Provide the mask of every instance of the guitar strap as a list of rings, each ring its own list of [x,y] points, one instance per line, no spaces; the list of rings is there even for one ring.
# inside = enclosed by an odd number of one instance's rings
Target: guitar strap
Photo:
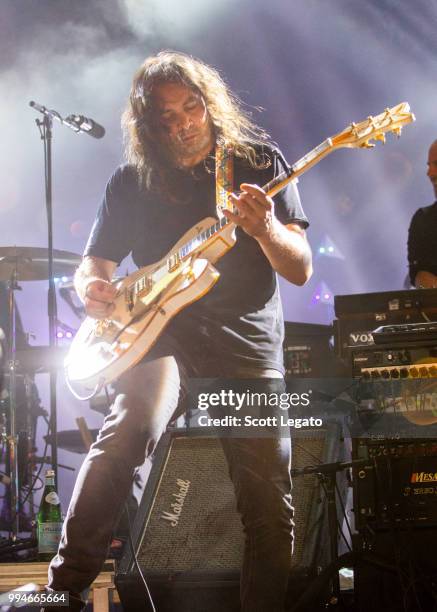
[[[233,190],[233,182],[234,178],[233,167],[233,152],[232,147],[217,144],[215,154],[216,197],[216,209],[218,218],[221,219],[224,217],[222,210],[227,209],[233,210],[229,197]]]

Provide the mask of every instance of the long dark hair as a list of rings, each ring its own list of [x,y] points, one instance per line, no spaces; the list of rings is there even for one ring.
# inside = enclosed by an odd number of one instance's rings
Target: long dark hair
[[[131,90],[127,106],[122,116],[122,125],[125,141],[125,151],[128,162],[135,166],[143,182],[148,189],[155,187],[162,189],[169,172],[168,165],[164,163],[162,152],[157,142],[153,120],[152,93],[154,84],[165,82],[176,82],[184,84],[200,94],[203,98],[214,130],[216,141],[231,147],[237,156],[246,159],[252,167],[267,167],[270,162],[268,158],[259,154],[259,145],[271,142],[268,135],[264,130],[253,123],[246,111],[242,109],[242,103],[229,89],[217,71],[199,60],[185,54],[169,51],[163,51],[154,56],[147,58],[134,76]]]

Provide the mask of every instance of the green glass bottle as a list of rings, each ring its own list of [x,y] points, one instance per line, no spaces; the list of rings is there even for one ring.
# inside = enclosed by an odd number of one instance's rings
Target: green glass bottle
[[[62,517],[60,501],[56,490],[54,477],[55,475],[53,470],[47,470],[45,481],[45,485],[37,517],[38,558],[41,561],[50,561],[57,552],[58,546],[60,540],[62,527]]]

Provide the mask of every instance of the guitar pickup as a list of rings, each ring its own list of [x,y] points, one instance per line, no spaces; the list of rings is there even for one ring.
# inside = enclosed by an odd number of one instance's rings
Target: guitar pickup
[[[140,299],[146,295],[150,292],[153,286],[154,282],[150,276],[143,276],[135,282],[134,286],[126,289],[125,298],[127,306],[130,312],[134,309],[138,299]]]
[[[173,253],[167,260],[167,267],[169,272],[173,271],[179,266],[180,262],[180,257],[178,253]]]

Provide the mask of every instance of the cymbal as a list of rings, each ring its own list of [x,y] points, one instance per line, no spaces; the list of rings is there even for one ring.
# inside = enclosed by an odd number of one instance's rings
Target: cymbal
[[[16,272],[16,278],[21,281],[40,280],[48,279],[48,252],[46,248],[34,247],[14,247],[0,247],[0,280],[10,280]],[[54,276],[68,276],[73,274],[75,270],[82,260],[81,256],[71,252],[59,250],[53,250],[53,272]]]

